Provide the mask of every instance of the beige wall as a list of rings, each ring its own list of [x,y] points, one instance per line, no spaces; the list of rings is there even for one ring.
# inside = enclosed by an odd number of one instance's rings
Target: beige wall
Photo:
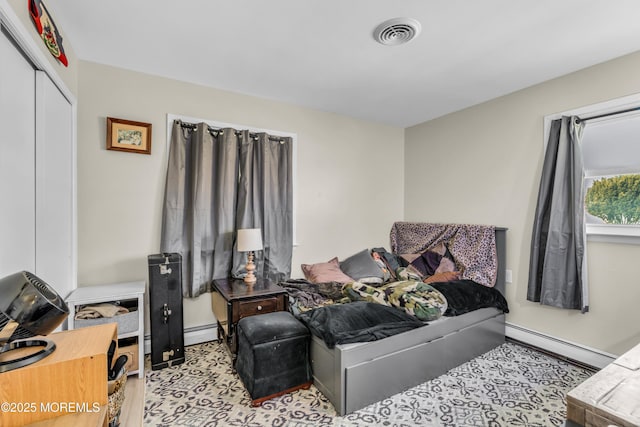
[[[301,277],[300,263],[325,261],[334,256],[343,258],[365,248],[388,244],[388,233],[392,222],[403,217],[403,175],[392,171],[403,162],[404,129],[375,124],[327,113],[81,61],[79,78],[78,143],[78,284],[89,285],[134,280],[147,280],[147,255],[157,253],[159,248],[166,155],[166,114],[170,113],[262,128],[297,133],[297,238],[299,245],[293,251],[293,277]],[[151,156],[105,150],[105,122],[107,116],[151,123],[153,136]],[[207,297],[184,301],[185,327],[207,324],[214,320]]]
[[[8,0],[9,5],[13,8],[14,13],[22,24],[26,32],[29,33],[52,67],[72,94],[77,97],[78,61],[70,41],[65,36],[64,30],[55,19],[55,1],[50,1],[46,3],[47,10],[51,13],[53,19],[57,26],[63,38],[62,44],[68,61],[68,66],[65,66],[52,56],[37,32],[29,14],[28,7],[28,1],[22,0]]]
[[[404,130],[356,120],[331,114],[141,74],[76,60],[70,41],[63,42],[71,63],[65,68],[48,53],[32,26],[24,0],[7,1],[71,92],[78,97],[78,284],[87,285],[147,279],[146,256],[158,251],[163,181],[166,158],[166,113],[171,113],[298,133],[298,245],[293,254],[293,277],[300,277],[299,263],[324,261],[336,255],[342,258],[365,247],[388,245],[388,229],[397,219],[495,224],[508,227],[508,268],[514,271],[514,282],[508,285],[509,322],[599,350],[619,354],[640,341],[640,313],[635,304],[639,300],[640,246],[599,243],[587,245],[592,309],[587,315],[546,307],[526,301],[530,233],[543,154],[542,120],[545,115],[640,92],[640,53],[621,58]],[[151,156],[105,151],[105,118],[111,116],[153,123],[153,152]],[[212,323],[208,297],[185,301],[185,327]],[[405,174],[395,173],[405,158]],[[55,2],[47,5],[55,18]]]
[[[555,309],[526,301],[531,232],[543,157],[543,116],[640,92],[640,52],[596,66],[406,129],[405,134],[405,219],[412,221],[437,221],[492,224],[509,227],[507,268],[513,270],[513,283],[507,285],[507,297],[511,310],[507,320],[511,323],[609,353],[620,354],[640,342],[640,311],[637,307],[640,296],[638,281],[640,274],[640,246],[589,242],[588,247],[588,270],[590,277],[590,312],[584,315],[575,311]]]

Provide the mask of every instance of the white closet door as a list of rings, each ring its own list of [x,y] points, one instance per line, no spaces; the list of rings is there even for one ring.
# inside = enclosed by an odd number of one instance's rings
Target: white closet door
[[[35,271],[35,176],[34,172],[35,146],[35,72],[33,67],[20,53],[4,33],[0,31],[0,57],[2,61],[0,68],[0,278],[21,270]]]
[[[45,73],[37,70],[36,75],[36,151],[35,155],[36,197],[36,275],[49,284],[64,298],[75,288],[75,281],[73,264],[74,232],[73,182],[75,173],[72,139],[72,106]]]

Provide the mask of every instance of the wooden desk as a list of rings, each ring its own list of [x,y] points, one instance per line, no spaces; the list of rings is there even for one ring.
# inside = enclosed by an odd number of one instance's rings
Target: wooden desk
[[[640,425],[640,345],[638,345],[592,376],[567,394],[567,419],[585,427],[605,427],[609,426],[630,427]]]
[[[30,365],[0,374],[0,403],[15,404],[15,411],[0,411],[0,425],[4,427],[23,426],[27,424],[47,420],[51,422],[37,425],[61,425],[53,423],[55,418],[67,418],[67,414],[72,413],[69,419],[80,420],[82,426],[106,425],[107,385],[107,352],[111,341],[116,339],[116,324],[106,324],[81,329],[61,332],[43,337],[56,343],[55,351],[43,359]],[[21,349],[0,355],[0,360],[9,360],[31,349]],[[77,425],[66,423],[66,426]],[[71,407],[64,407],[70,403]]]
[[[213,281],[214,291],[212,295],[212,308],[218,324],[218,341],[224,340],[230,350],[234,363],[237,355],[237,324],[239,320],[245,317],[279,311],[286,311],[288,306],[288,297],[286,291],[281,287],[267,280],[260,279],[252,286],[247,286],[242,279],[222,279]]]

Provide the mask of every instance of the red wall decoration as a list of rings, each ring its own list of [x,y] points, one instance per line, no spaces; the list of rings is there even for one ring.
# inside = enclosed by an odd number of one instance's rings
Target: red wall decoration
[[[61,63],[65,66],[68,66],[68,61],[62,45],[62,38],[51,16],[47,10],[42,0],[29,0],[29,11],[34,24],[37,30],[51,54]]]

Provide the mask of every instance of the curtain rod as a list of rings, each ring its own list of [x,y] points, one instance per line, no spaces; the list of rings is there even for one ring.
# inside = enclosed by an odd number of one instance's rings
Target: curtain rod
[[[197,127],[197,124],[180,121],[181,127],[186,128],[193,130]],[[283,137],[273,136],[267,134],[269,140],[282,142],[284,139]],[[218,128],[208,125],[208,131],[215,131],[222,132],[223,130],[222,128]],[[249,132],[250,138],[257,138],[258,133]],[[236,130],[235,133],[237,135],[241,134],[241,132]]]
[[[610,116],[614,115],[623,114],[629,112],[640,110],[640,106],[636,107],[635,107],[623,110],[611,112],[589,117],[583,118],[578,117],[578,122],[587,122],[585,121],[601,118]]]

